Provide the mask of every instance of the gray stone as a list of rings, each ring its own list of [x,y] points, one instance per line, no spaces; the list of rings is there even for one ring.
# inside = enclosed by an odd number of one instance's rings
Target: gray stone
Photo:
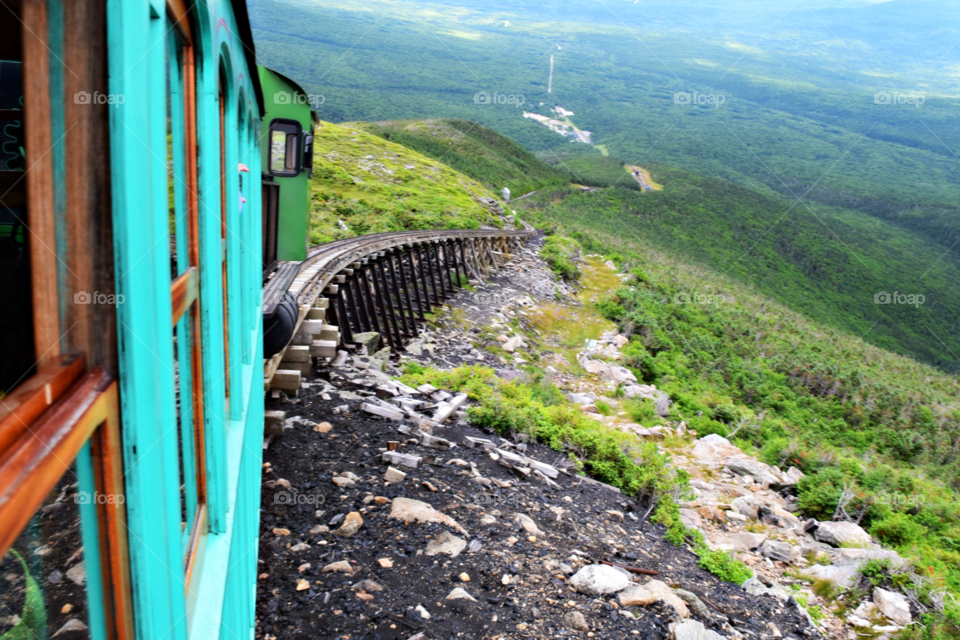
[[[533,519],[524,514],[517,513],[515,516],[515,520],[522,526],[524,530],[533,535],[542,536],[544,535],[543,531],[541,530]]]
[[[450,594],[445,598],[448,600],[468,600],[472,602],[477,602],[477,600],[470,595],[466,590],[460,587],[456,587],[458,588],[453,589]]]
[[[363,333],[354,333],[353,338],[355,343],[361,344],[366,347],[366,351],[368,354],[372,354],[376,352],[380,341],[380,334],[376,332],[365,332]]]
[[[850,522],[821,522],[815,534],[817,540],[836,546],[859,546],[864,547],[871,544],[872,540],[869,534],[859,526]]]
[[[912,616],[907,598],[901,594],[878,587],[874,589],[873,598],[874,603],[883,615],[898,625],[905,626],[912,623]]]
[[[794,563],[799,556],[800,552],[800,548],[785,542],[772,540],[766,540],[760,548],[761,555],[770,559],[787,563]]]
[[[589,631],[589,627],[583,614],[577,611],[570,611],[563,617],[564,624],[567,628],[573,631],[578,631],[585,632]]]
[[[781,600],[787,600],[792,596],[792,592],[786,588],[775,584],[769,587],[764,584],[754,575],[743,583],[742,588],[748,593],[752,595],[771,595]]]
[[[724,536],[715,540],[714,545],[715,547],[724,549],[744,552],[756,549],[762,545],[767,539],[767,535],[752,533],[736,533]]]
[[[648,606],[658,601],[662,602],[672,607],[683,618],[687,618],[690,614],[685,602],[676,594],[670,588],[666,583],[658,580],[652,580],[642,585],[633,584],[621,592],[618,597],[620,606],[624,607],[635,606]]]
[[[591,392],[586,393],[571,393],[567,394],[567,398],[573,403],[579,405],[591,405],[598,399],[595,393]]]
[[[826,580],[841,588],[853,588],[859,580],[859,564],[848,564],[846,565],[815,565],[802,570],[802,574],[813,578],[816,580]]]
[[[723,636],[711,630],[708,630],[701,622],[694,620],[685,620],[673,628],[673,636],[674,640],[726,640]]]
[[[84,586],[86,579],[85,565],[83,561],[81,561],[69,569],[66,573],[67,578],[79,586]]]
[[[738,475],[743,476],[750,476],[759,484],[771,486],[778,486],[782,483],[780,476],[774,472],[772,468],[765,464],[749,458],[729,457],[724,460],[724,464],[729,470]]]
[[[430,505],[424,502],[407,498],[399,497],[393,500],[390,514],[391,518],[400,520],[408,523],[412,522],[425,523],[435,522],[449,526],[463,534],[467,534],[466,530],[453,519],[445,514],[437,511]]]
[[[710,434],[699,439],[695,443],[692,452],[693,457],[703,464],[714,464],[733,456],[737,455],[741,456],[745,455],[741,450],[733,445],[725,438],[717,434]]]
[[[759,518],[759,513],[760,503],[755,499],[749,496],[742,496],[733,500],[731,504],[733,510],[751,519],[755,520]]]
[[[384,481],[391,483],[397,483],[401,482],[406,479],[406,474],[392,466],[389,466],[384,476]]]
[[[440,554],[445,554],[453,558],[457,557],[467,546],[466,541],[448,532],[443,532],[428,543],[425,554],[430,557]]]
[[[613,567],[606,565],[592,564],[582,568],[570,578],[569,584],[580,593],[597,596],[612,594],[627,588],[631,583],[630,579]]]

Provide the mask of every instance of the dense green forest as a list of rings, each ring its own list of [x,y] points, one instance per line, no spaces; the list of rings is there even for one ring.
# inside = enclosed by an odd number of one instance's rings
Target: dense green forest
[[[807,2],[792,8],[758,1],[731,3],[709,0],[643,3],[566,0],[554,3],[519,2],[501,6],[472,0],[438,0],[432,3],[292,0],[258,0],[250,5],[260,59],[324,97],[321,116],[330,121],[442,118],[478,123],[505,135],[579,184],[616,183],[616,189],[563,205],[578,211],[582,201],[596,215],[614,215],[652,245],[678,252],[751,285],[810,317],[953,372],[960,366],[960,340],[957,336],[960,222],[960,125],[953,110],[960,72],[960,6],[935,0],[873,4],[856,0]],[[436,147],[429,132],[389,123],[371,125],[370,131],[410,147],[474,176],[464,163],[496,163],[498,158],[477,156],[477,136],[495,135],[448,122],[461,146]],[[600,148],[572,141],[523,116],[524,110],[548,116],[556,103],[575,113],[569,119],[614,159],[604,165]],[[647,199],[617,174],[618,159],[651,167],[673,187]],[[514,179],[488,166],[486,185],[496,192],[508,185],[516,196],[542,177],[528,172]],[[873,295],[886,291],[925,296],[921,308],[873,305]],[[724,96],[720,106],[676,104],[679,92]],[[476,103],[478,91],[523,97],[523,105]],[[552,93],[546,93],[551,56],[555,66]]]
[[[885,223],[847,209],[816,204],[799,204],[805,215],[789,215],[776,194],[763,194],[728,182],[648,163],[654,181],[666,187],[661,191],[644,193],[624,169],[624,162],[616,157],[576,156],[556,159],[557,168],[532,170],[527,153],[521,150],[522,163],[510,159],[515,150],[510,141],[470,123],[431,121],[429,127],[407,121],[359,124],[369,131],[409,145],[429,156],[446,161],[486,185],[511,184],[507,171],[526,181],[538,175],[546,188],[522,204],[548,203],[551,218],[568,224],[576,220],[578,228],[625,236],[706,266],[813,318],[887,349],[911,355],[949,371],[956,371],[960,346],[955,326],[960,313],[960,282],[934,270],[921,282],[910,275],[924,272],[943,252],[913,235],[900,233]],[[877,295],[888,294],[924,295],[922,304],[877,304]],[[603,187],[587,193],[556,181],[564,173],[577,183]],[[470,131],[469,144],[459,131]]]

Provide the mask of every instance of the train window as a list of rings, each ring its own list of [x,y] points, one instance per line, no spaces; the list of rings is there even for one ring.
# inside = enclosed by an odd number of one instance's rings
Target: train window
[[[0,638],[45,638],[54,636],[76,640],[91,638],[86,585],[88,571],[93,571],[84,553],[80,519],[80,505],[107,499],[106,495],[79,490],[74,464],[47,496],[40,508],[0,560],[0,573],[4,578],[4,587],[0,595]]]
[[[0,317],[0,396],[9,391],[31,375],[35,359],[32,305],[26,182],[24,178],[26,149],[23,104],[22,64],[20,60],[2,59],[7,55],[19,54],[19,47],[0,45],[0,272],[4,273],[0,281],[0,298],[8,303],[6,311]],[[9,27],[20,26],[13,16],[4,16],[5,10],[0,7],[0,24],[10,18]],[[7,37],[19,46],[18,38],[4,27],[0,27],[0,35]]]
[[[171,291],[173,312],[171,333],[174,349],[173,374],[177,423],[176,433],[179,468],[179,493],[181,524],[181,547],[187,581],[206,534],[205,450],[199,292],[199,236],[196,151],[196,111],[193,49],[186,29],[179,28],[186,20],[175,23],[171,17],[167,34],[167,77],[168,191],[171,241],[170,246],[173,280]]]
[[[273,176],[290,177],[298,176],[303,167],[303,158],[301,154],[301,146],[302,130],[300,125],[297,121],[277,119],[271,123],[269,136],[270,150],[270,171]]]

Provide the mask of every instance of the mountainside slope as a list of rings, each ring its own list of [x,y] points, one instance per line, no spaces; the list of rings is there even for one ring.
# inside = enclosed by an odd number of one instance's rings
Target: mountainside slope
[[[735,279],[821,323],[837,328],[877,345],[954,372],[960,365],[960,335],[956,330],[956,318],[960,317],[960,279],[951,278],[951,271],[931,268],[942,258],[943,250],[858,212],[820,205],[786,203],[772,190],[755,191],[734,184],[659,165],[648,165],[655,182],[666,185],[662,191],[642,192],[619,158],[592,156],[555,156],[556,175],[543,168],[532,172],[527,152],[503,144],[497,134],[482,134],[484,128],[474,124],[466,153],[458,129],[437,120],[421,126],[409,121],[400,126],[368,125],[370,131],[405,142],[412,138],[418,149],[436,159],[459,158],[462,170],[486,183],[490,176],[485,164],[461,159],[465,157],[497,157],[498,181],[541,179],[543,192],[521,204],[542,211],[550,218],[614,235],[622,235],[695,262]],[[582,184],[605,186],[601,192],[584,192],[553,180],[553,176],[566,174]],[[881,304],[884,295],[914,295],[913,304]],[[396,136],[397,131],[429,131],[429,143],[424,143],[425,134]],[[517,153],[517,161],[510,160],[509,153]]]
[[[334,124],[324,122],[316,133],[314,147],[314,173],[311,183],[311,244],[362,234],[409,229],[452,228],[477,228],[482,224],[501,225],[495,195],[479,182],[439,162],[408,148],[368,133],[357,123]]]
[[[507,186],[515,197],[546,185],[564,185],[572,179],[568,173],[546,164],[512,140],[492,130],[469,121],[452,119],[389,121],[359,124],[367,131],[442,161],[449,166],[478,180],[497,192]]]

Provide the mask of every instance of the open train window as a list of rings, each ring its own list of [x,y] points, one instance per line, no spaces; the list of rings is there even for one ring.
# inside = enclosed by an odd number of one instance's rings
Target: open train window
[[[8,393],[35,373],[36,356],[32,294],[32,282],[27,183],[25,177],[27,148],[25,130],[21,25],[17,3],[0,5],[0,299],[7,305],[0,317],[0,397]]]
[[[270,150],[270,173],[275,176],[292,177],[298,176],[303,167],[303,158],[301,152],[302,129],[298,122],[291,120],[276,119],[271,123],[269,136]]]

